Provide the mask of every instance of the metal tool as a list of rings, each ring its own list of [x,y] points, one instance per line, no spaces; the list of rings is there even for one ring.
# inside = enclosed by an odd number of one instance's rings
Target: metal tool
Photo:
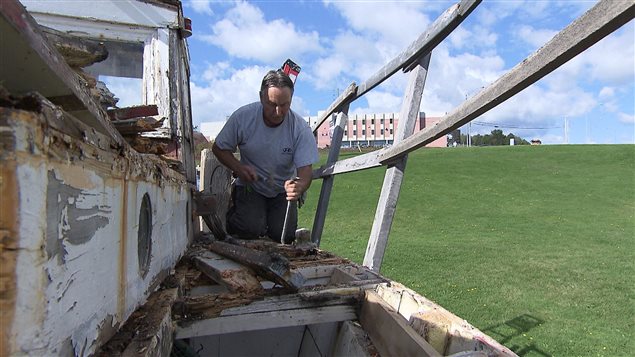
[[[285,244],[284,242],[284,238],[286,235],[289,228],[290,220],[289,220],[291,209],[294,209],[297,204],[297,201],[287,201],[287,205],[284,222],[283,224],[283,228],[281,236],[280,241],[281,244]],[[294,182],[299,180],[301,179],[297,176],[290,180]]]

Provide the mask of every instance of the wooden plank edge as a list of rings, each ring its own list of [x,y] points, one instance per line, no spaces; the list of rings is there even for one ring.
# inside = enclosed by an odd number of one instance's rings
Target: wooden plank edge
[[[352,320],[357,318],[355,306],[338,305],[324,307],[248,314],[244,315],[230,316],[225,316],[209,319],[201,320],[189,323],[184,323],[176,327],[175,339],[180,339],[240,332],[262,330],[275,328],[299,326],[341,321]]]
[[[366,291],[365,299],[363,303],[359,319],[362,326],[369,335],[374,345],[382,356],[426,356],[437,357],[441,356],[423,337],[418,334],[409,326],[407,321],[391,307],[374,291]]]

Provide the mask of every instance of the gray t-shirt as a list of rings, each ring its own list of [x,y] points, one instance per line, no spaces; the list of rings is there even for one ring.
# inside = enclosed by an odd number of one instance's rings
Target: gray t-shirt
[[[255,191],[267,197],[273,197],[280,193],[284,192],[284,182],[296,176],[296,168],[309,165],[319,161],[316,141],[308,124],[300,115],[290,110],[282,123],[276,127],[268,127],[264,122],[261,102],[256,102],[241,107],[232,114],[215,140],[216,146],[220,149],[235,152],[236,148],[240,149],[241,163],[252,166],[257,170],[258,180],[249,184]],[[236,185],[245,185],[239,178]]]

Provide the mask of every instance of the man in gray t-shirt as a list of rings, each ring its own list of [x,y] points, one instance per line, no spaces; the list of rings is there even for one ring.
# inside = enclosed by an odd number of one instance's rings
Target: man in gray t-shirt
[[[227,231],[240,238],[253,238],[266,235],[278,242],[282,233],[288,201],[297,201],[310,186],[312,177],[312,164],[318,161],[317,145],[309,126],[303,118],[290,109],[294,86],[290,78],[282,70],[268,72],[263,79],[260,91],[260,101],[243,106],[234,112],[216,138],[212,150],[216,157],[238,177],[232,198],[233,204],[227,216]],[[295,240],[295,231],[297,227],[297,208],[293,205],[289,218],[291,223],[284,239],[287,244]],[[240,162],[232,155],[238,147],[240,151]]]

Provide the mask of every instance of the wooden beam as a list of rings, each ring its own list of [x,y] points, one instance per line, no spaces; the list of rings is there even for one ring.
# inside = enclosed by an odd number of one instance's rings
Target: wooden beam
[[[300,274],[290,271],[288,259],[281,255],[273,252],[263,252],[248,248],[232,244],[216,241],[212,241],[205,246],[214,252],[229,258],[241,264],[243,264],[251,268],[258,274],[274,282],[294,291],[296,291],[302,286],[304,279]]]
[[[322,183],[321,190],[316,210],[311,236],[311,240],[319,247],[324,226],[331,192],[332,191],[334,176],[325,176]],[[339,156],[344,130],[348,120],[348,113],[349,105],[347,104],[342,108],[342,112],[338,116],[336,124],[331,142],[331,146],[327,160],[327,164],[337,162]]]
[[[434,21],[411,45],[380,69],[366,81],[357,87],[353,82],[346,91],[336,99],[336,101],[323,113],[318,118],[316,125],[312,128],[315,133],[322,123],[343,105],[352,103],[355,100],[374,88],[399,70],[409,71],[422,55],[430,52],[450,34],[455,28],[459,26],[468,15],[480,4],[481,0],[463,0],[459,3],[455,4],[449,8]],[[354,86],[354,90],[350,89]]]
[[[407,155],[404,155],[399,162],[389,166],[386,171],[365,255],[363,265],[375,272],[379,272],[387,244],[389,235],[396,209],[407,161]],[[411,72],[400,114],[400,124],[394,139],[395,145],[413,134],[415,125],[420,117],[419,110],[431,55],[429,53],[422,57],[416,67]]]
[[[175,339],[181,339],[222,334],[286,327],[299,326],[340,321],[353,320],[357,318],[355,307],[344,305],[337,305],[335,306],[318,307],[303,309],[297,309],[246,314],[234,316],[223,316],[215,318],[196,321],[176,327]]]
[[[153,104],[149,105],[143,105],[133,106],[122,108],[111,109],[107,110],[108,115],[111,120],[122,120],[142,117],[153,116],[158,115],[158,110],[157,105]]]
[[[46,39],[39,26],[18,0],[1,0],[0,5],[0,33],[2,33],[3,48],[10,48],[11,51],[2,51],[3,64],[0,68],[0,76],[3,80],[3,86],[13,94],[23,94],[34,90],[46,97],[56,97],[70,95],[77,97],[87,111],[87,115],[75,115],[83,122],[101,133],[106,135],[120,146],[126,145],[125,141],[117,131],[110,125],[110,121],[101,107],[92,97],[89,91],[80,81],[77,75],[68,65],[60,54]]]
[[[306,292],[294,294],[268,297],[262,300],[255,301],[248,305],[240,306],[226,309],[221,312],[220,316],[228,316],[247,315],[255,313],[270,312],[274,312],[283,310],[304,309],[329,306],[344,305],[348,305],[355,306],[359,304],[363,293],[362,289],[358,287],[346,287],[344,288],[338,288]]]
[[[146,132],[154,131],[158,128],[162,126],[164,119],[158,120],[152,117],[142,117],[140,118],[128,119],[116,121],[111,122],[119,132],[123,135],[135,135],[139,133]]]
[[[374,345],[382,356],[441,356],[423,337],[419,335],[409,326],[407,321],[386,303],[382,299],[378,294],[373,291],[366,291],[365,299],[363,303],[359,320],[362,326],[370,337]]]
[[[224,285],[230,291],[235,292],[262,293],[264,290],[254,272],[250,269],[231,260],[209,251],[201,250],[190,256],[198,269],[210,278],[220,284]]]
[[[632,20],[635,16],[635,1],[625,1],[602,0],[555,36],[550,41],[489,86],[468,100],[448,114],[436,125],[419,132],[400,143],[389,148],[383,149],[378,153],[381,163],[387,163],[407,153],[417,149],[447,134],[492,109],[547,75],[625,24]]]
[[[42,27],[42,30],[48,39],[56,48],[64,58],[69,66],[76,68],[83,68],[104,60],[108,57],[108,52],[103,42],[74,36],[48,27]]]

